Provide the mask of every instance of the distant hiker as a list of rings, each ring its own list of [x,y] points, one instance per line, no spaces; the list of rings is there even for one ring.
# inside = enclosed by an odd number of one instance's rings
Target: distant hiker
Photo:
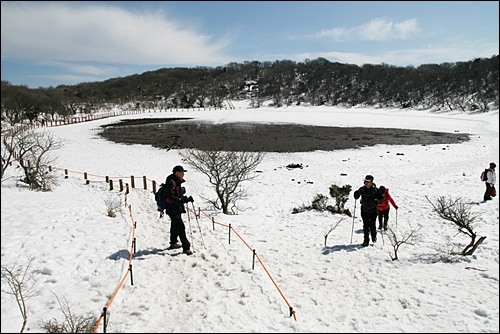
[[[183,178],[186,171],[182,166],[178,165],[172,169],[172,174],[167,177],[165,183],[167,185],[166,194],[168,204],[166,210],[171,220],[170,237],[170,249],[173,249],[182,247],[185,254],[190,255],[193,253],[190,249],[190,243],[187,238],[186,233],[185,226],[182,219],[181,214],[186,212],[183,203],[194,202],[192,196],[186,197],[184,194],[186,189],[180,185],[185,181]],[[182,246],[177,242],[179,236]]]
[[[379,225],[378,229],[382,229],[387,230],[388,226],[389,213],[390,207],[389,202],[398,211],[398,207],[392,197],[389,193],[389,188],[383,187],[385,186],[380,186],[379,188],[380,192],[383,196],[383,197],[382,201],[378,204],[378,217]]]
[[[374,178],[372,175],[366,175],[364,182],[364,186],[354,192],[354,197],[356,200],[361,197],[361,215],[363,222],[364,241],[361,246],[365,247],[368,246],[371,233],[372,242],[376,242],[377,239],[376,222],[378,211],[378,203],[384,198],[380,191],[373,182]]]
[[[494,186],[496,182],[496,175],[495,171],[496,165],[493,161],[489,165],[489,169],[487,170],[485,183],[486,187],[486,190],[484,194],[484,201],[491,200],[492,200],[492,191],[496,192]]]

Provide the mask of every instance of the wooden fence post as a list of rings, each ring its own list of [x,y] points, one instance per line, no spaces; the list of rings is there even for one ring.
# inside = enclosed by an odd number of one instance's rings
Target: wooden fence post
[[[135,184],[134,177],[132,174],[131,179],[131,184],[132,188],[135,188]]]
[[[113,180],[109,180],[110,190],[111,192],[113,189]]]
[[[147,183],[146,176],[143,176],[143,181],[144,189],[147,190]]]

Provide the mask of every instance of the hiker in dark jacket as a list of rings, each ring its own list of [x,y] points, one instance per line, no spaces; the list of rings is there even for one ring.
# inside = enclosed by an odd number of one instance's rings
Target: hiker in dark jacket
[[[383,187],[385,186],[380,186],[379,189],[383,197],[382,201],[378,204],[378,217],[379,225],[378,229],[382,229],[387,230],[388,226],[389,213],[390,209],[390,203],[398,211],[398,207],[389,192],[389,188]]]
[[[361,246],[365,247],[368,246],[371,234],[372,242],[376,242],[377,238],[376,223],[378,212],[378,204],[383,198],[383,196],[373,182],[374,178],[372,175],[367,175],[364,181],[364,185],[354,192],[354,197],[356,200],[361,197],[361,215],[363,222],[364,241]]]
[[[192,196],[186,197],[184,194],[186,189],[180,185],[185,181],[183,177],[186,171],[182,166],[178,165],[173,168],[172,174],[167,177],[165,183],[167,185],[166,189],[167,207],[166,211],[171,220],[170,237],[170,249],[173,249],[182,247],[185,254],[190,255],[193,253],[190,249],[190,243],[186,235],[185,226],[182,219],[181,214],[186,212],[183,203],[194,202]],[[177,238],[180,238],[182,245],[178,243]]]
[[[486,186],[486,190],[483,196],[483,201],[492,200],[492,191],[496,182],[496,175],[495,171],[496,165],[494,162],[491,162],[487,171],[485,184]]]

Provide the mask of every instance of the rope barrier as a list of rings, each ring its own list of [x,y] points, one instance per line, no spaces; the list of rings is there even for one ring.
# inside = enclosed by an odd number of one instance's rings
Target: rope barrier
[[[131,283],[133,286],[132,267],[133,254],[135,251],[135,232],[136,224],[133,217],[131,206],[128,204],[127,197],[129,190],[128,184],[126,184],[126,190],[124,194],[124,198],[125,204],[128,208],[132,224],[131,245],[129,260],[129,268],[119,283],[113,294],[104,308],[102,313],[97,321],[93,331],[95,334],[103,318],[106,319],[106,313],[124,282],[129,273],[131,274]],[[228,225],[218,222],[217,222],[204,211],[199,208],[199,212],[201,212],[213,223],[225,227],[234,232],[247,248],[253,252],[254,256],[258,261],[289,308],[291,318],[293,316],[295,321],[297,322],[296,313],[293,309],[281,290],[258,255],[243,238],[230,224]],[[108,176],[103,176],[72,171],[65,169],[54,167],[49,167],[58,170],[63,170],[65,173],[67,178],[69,172],[79,174],[83,174],[86,176],[91,175],[97,177],[105,178],[107,180],[112,184],[112,179]],[[155,188],[156,181],[147,178],[143,176],[144,180],[150,180],[153,184],[153,188]],[[86,179],[87,183],[93,182],[97,183],[108,182],[108,181],[91,181]],[[185,208],[194,213],[195,217],[197,217],[196,212],[192,210],[186,205]],[[144,184],[144,190],[148,190],[146,184]],[[103,325],[105,333],[106,320]],[[201,234],[201,228],[200,230],[200,236]]]

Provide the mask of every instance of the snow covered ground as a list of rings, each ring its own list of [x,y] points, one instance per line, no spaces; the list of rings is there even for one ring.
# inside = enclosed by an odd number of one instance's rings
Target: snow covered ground
[[[442,112],[427,110],[378,109],[298,106],[294,107],[250,109],[247,101],[233,101],[235,110],[199,111],[137,114],[51,128],[55,137],[65,141],[55,165],[61,184],[51,193],[30,192],[18,182],[19,169],[11,167],[2,181],[1,196],[1,266],[25,266],[29,257],[35,257],[33,267],[40,295],[28,300],[28,332],[40,332],[40,320],[63,319],[55,295],[69,303],[77,314],[92,313],[98,318],[110,299],[108,332],[499,332],[499,197],[482,204],[485,186],[478,177],[491,161],[499,163],[499,110],[484,113]],[[174,117],[185,116],[213,122],[281,122],[312,125],[382,127],[469,133],[472,140],[459,144],[419,146],[378,146],[329,152],[321,151],[302,153],[267,153],[259,168],[258,180],[242,184],[250,196],[239,205],[246,210],[237,215],[225,215],[204,204],[200,197],[212,191],[205,177],[181,162],[178,150],[167,151],[141,145],[125,145],[108,142],[97,135],[100,125],[126,118]],[[358,202],[352,244],[353,219],[325,211],[308,211],[292,215],[293,208],[309,204],[317,194],[328,195],[331,184],[360,187],[366,174],[374,175],[376,184],[388,187],[400,210],[391,209],[389,224],[400,233],[420,224],[423,239],[416,246],[402,245],[398,252],[399,260],[391,261],[392,246],[386,236],[367,248],[360,248],[363,236]],[[176,250],[168,250],[169,218],[158,219],[152,192],[141,189],[143,176],[161,183],[176,164],[184,164],[187,194],[194,197],[196,210],[200,208],[218,223],[213,230],[211,220],[202,213],[198,222],[192,214],[183,217],[195,255],[187,256]],[[478,234],[487,237],[472,256],[451,256],[448,251],[462,249],[471,241],[433,212],[426,196],[433,200],[440,196],[459,197],[472,205],[472,212],[480,214],[475,224]],[[127,197],[128,209],[124,205],[116,218],[107,217],[105,199],[125,200],[116,183],[113,191],[103,182],[84,183],[83,172],[88,172],[90,181],[103,181],[105,175],[128,182],[132,174],[136,179],[136,186]],[[22,319],[13,296],[1,292],[1,332],[18,332],[22,325]],[[133,286],[129,276],[119,285],[129,267],[129,257],[133,236],[136,240],[136,251],[133,255]],[[345,207],[353,211],[355,203],[351,193]],[[264,264],[252,263],[252,248]],[[289,163],[301,163],[304,168],[286,169]],[[325,234],[342,219],[329,236],[324,246]],[[228,224],[234,229],[229,242]],[[64,178],[64,169],[69,169],[69,179]],[[290,317],[289,305],[296,315]],[[2,290],[9,289],[2,281]]]

